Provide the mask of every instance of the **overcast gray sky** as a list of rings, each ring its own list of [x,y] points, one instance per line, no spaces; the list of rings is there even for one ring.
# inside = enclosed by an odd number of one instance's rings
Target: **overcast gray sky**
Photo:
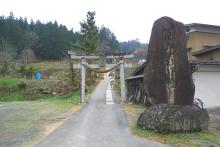
[[[184,23],[204,23],[209,24],[220,25],[219,9],[220,9],[220,0],[0,0],[0,15],[8,16],[10,12],[14,13],[15,17],[26,17],[29,21],[32,17],[35,22],[38,19],[43,22],[52,21],[57,20],[61,24],[66,25],[70,29],[72,28],[76,31],[80,29],[79,22],[86,18],[87,11],[96,11],[96,22],[99,27],[103,24],[108,27],[114,32],[117,37],[119,41],[124,41],[132,39],[138,39],[144,43],[149,42],[150,34],[153,23],[155,20],[163,16],[169,16],[175,19]]]

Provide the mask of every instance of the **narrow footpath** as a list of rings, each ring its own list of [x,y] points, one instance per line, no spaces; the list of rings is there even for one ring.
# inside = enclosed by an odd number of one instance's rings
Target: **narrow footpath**
[[[88,104],[82,109],[78,112],[72,115],[70,119],[69,119],[52,133],[38,144],[37,147],[163,147],[168,146],[156,142],[150,141],[145,140],[131,135],[126,118],[122,110],[121,104],[117,104],[114,99],[115,99],[112,95],[110,88],[110,80],[108,76],[105,76],[105,79],[100,82],[96,89],[91,96]]]

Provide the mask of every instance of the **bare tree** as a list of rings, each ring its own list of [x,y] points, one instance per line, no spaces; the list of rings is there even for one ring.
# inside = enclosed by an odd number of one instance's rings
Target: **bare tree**
[[[10,61],[11,59],[11,55],[7,46],[4,39],[2,37],[1,39],[1,43],[0,58],[0,73],[4,75],[8,72],[9,68]]]
[[[25,64],[29,64],[34,62],[35,60],[36,62],[36,56],[33,50],[29,48],[28,49],[24,49],[22,53],[22,57],[24,65]]]

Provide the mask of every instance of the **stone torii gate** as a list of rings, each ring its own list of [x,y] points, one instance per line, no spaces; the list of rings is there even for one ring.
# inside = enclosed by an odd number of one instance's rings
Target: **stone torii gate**
[[[132,67],[132,64],[125,64],[124,59],[133,58],[134,56],[133,52],[125,53],[120,53],[108,55],[104,54],[96,55],[79,55],[71,51],[68,51],[68,55],[69,54],[71,59],[74,60],[81,60],[81,63],[79,64],[73,64],[73,68],[77,69],[75,68],[81,69],[81,76],[80,95],[80,103],[82,103],[84,102],[85,92],[85,80],[86,68],[88,68],[92,70],[100,73],[104,73],[110,71],[116,67],[120,65],[120,79],[121,95],[122,101],[123,103],[126,99],[125,79],[124,70],[125,67]],[[104,64],[106,63],[106,59],[120,59],[120,62],[117,64]],[[100,60],[100,64],[88,64],[86,63],[86,59]],[[94,70],[96,69],[102,69],[100,70]],[[108,68],[107,70],[104,68]]]

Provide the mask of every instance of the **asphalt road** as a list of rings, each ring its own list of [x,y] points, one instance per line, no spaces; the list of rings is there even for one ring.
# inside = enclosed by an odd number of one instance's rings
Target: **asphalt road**
[[[105,77],[105,79],[98,85],[96,89],[92,95],[90,100],[88,104],[80,111],[72,115],[70,119],[68,120],[47,137],[38,144],[37,147],[163,147],[167,145],[165,145],[151,141],[148,141],[131,135],[125,116],[123,112],[120,104],[106,104],[106,90],[108,86],[109,82],[109,77]]]

